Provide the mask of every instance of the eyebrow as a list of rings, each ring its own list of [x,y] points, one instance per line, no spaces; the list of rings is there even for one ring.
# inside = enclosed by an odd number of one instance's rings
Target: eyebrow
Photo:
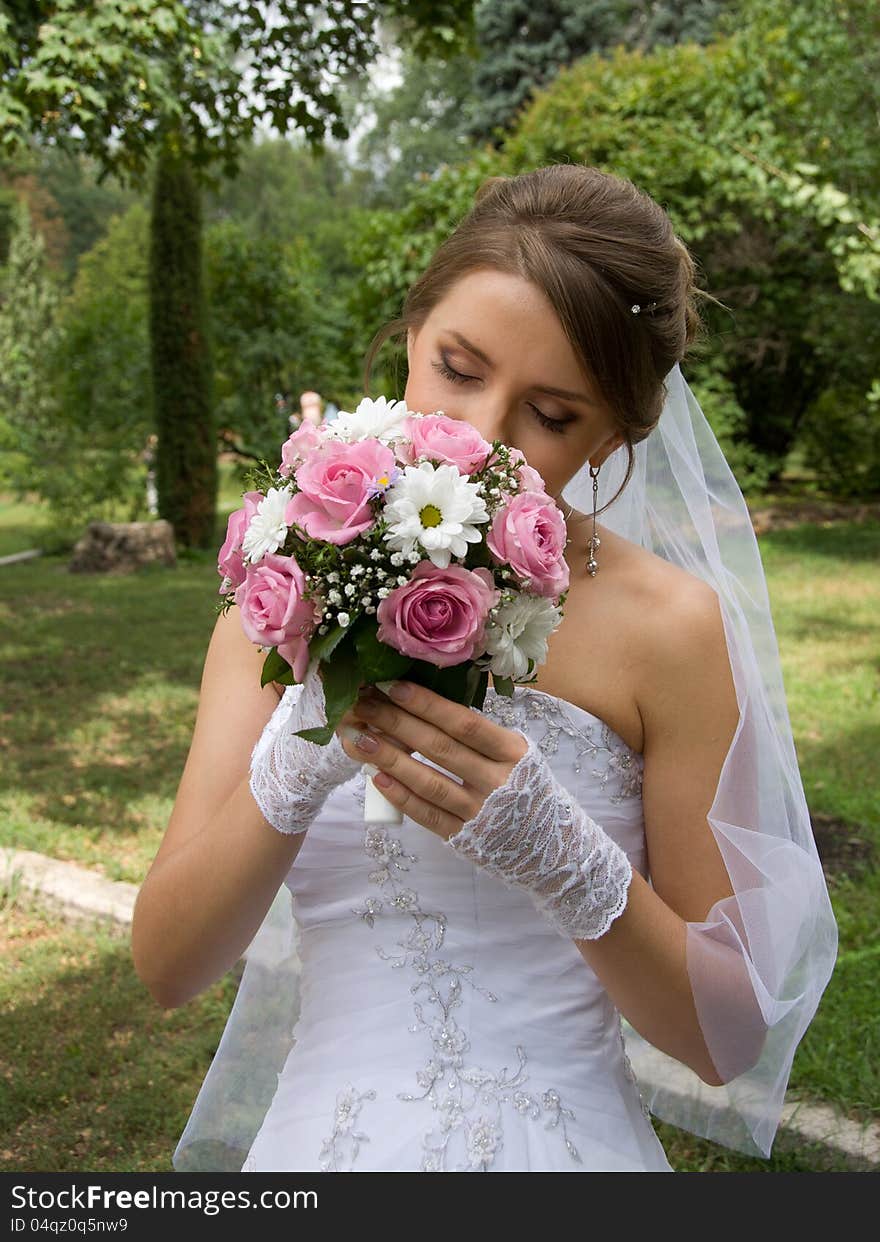
[[[593,406],[597,406],[596,400],[584,394],[552,386],[534,385],[534,390],[561,398],[586,404]],[[489,367],[493,368],[494,364],[482,350],[468,340],[459,331],[447,329],[448,334],[455,338],[464,348],[473,354]]]

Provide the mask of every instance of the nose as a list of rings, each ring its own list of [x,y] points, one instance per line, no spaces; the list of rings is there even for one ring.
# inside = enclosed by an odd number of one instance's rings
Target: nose
[[[499,403],[487,399],[478,401],[454,412],[449,411],[449,416],[467,422],[477,430],[484,440],[490,443],[496,439],[510,444],[511,424],[509,411]]]

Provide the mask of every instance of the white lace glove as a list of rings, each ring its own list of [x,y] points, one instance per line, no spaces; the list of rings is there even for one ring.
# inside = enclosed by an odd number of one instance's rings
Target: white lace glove
[[[303,833],[317,816],[330,792],[356,774],[362,765],[345,754],[336,733],[325,747],[296,736],[296,730],[325,725],[327,721],[323,685],[317,671],[310,670],[303,684],[288,687],[252,751],[249,785],[254,798],[265,819],[282,834]]]
[[[564,936],[580,939],[598,939],[625,908],[633,869],[626,854],[557,781],[540,750],[528,737],[528,750],[512,770],[506,783],[489,794],[478,813],[447,840],[454,850],[513,888],[526,891],[539,912]]]

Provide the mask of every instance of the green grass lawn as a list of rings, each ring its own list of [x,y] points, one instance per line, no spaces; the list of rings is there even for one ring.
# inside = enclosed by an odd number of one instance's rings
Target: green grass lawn
[[[157,848],[169,816],[190,741],[205,650],[213,626],[218,579],[213,552],[182,559],[175,569],[154,568],[118,578],[71,575],[64,556],[51,555],[0,569],[0,656],[3,690],[0,706],[0,842],[87,864],[108,876],[140,884]],[[8,1089],[0,1102],[0,1157],[5,1169],[165,1170],[223,1028],[235,987],[230,977],[178,1012],[161,1012],[133,973],[127,941],[53,921],[10,896],[3,912],[0,999],[4,1030],[0,1066]],[[831,815],[869,847],[877,848],[880,829],[876,758],[880,744],[880,573],[880,522],[790,528],[761,538],[798,756],[810,810]],[[790,1085],[869,1118],[880,1113],[880,1060],[876,1030],[876,928],[880,922],[880,871],[870,864],[832,872],[829,883],[840,930],[840,961],[817,1014],[798,1051]],[[676,1168],[789,1170],[828,1167],[817,1150],[779,1150],[771,1161],[751,1161],[658,1124],[657,1130]],[[0,554],[34,545],[27,513],[0,507]],[[237,495],[227,488],[225,510],[235,507]],[[225,512],[218,518],[218,547],[225,529]]]

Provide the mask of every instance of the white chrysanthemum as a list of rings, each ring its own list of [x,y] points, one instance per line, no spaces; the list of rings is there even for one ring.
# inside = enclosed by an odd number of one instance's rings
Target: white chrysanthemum
[[[354,413],[340,411],[332,421],[324,425],[323,429],[326,435],[351,443],[372,437],[386,444],[403,435],[403,420],[411,414],[403,400],[389,402],[386,397],[381,396],[376,399],[362,398]]]
[[[561,621],[561,611],[546,598],[525,594],[521,594],[509,602],[500,606],[496,618],[486,626],[486,651],[492,658],[489,668],[495,676],[517,680],[527,675],[529,658],[539,665],[546,660],[548,649],[547,639]]]
[[[284,519],[285,510],[293,492],[288,488],[281,489],[270,487],[266,496],[258,503],[257,510],[250,522],[244,536],[242,546],[243,558],[251,563],[256,563],[268,553],[274,553],[285,540],[289,528]]]
[[[466,554],[468,543],[479,542],[482,537],[475,524],[489,521],[489,516],[477,484],[470,483],[455,466],[446,464],[435,466],[427,461],[417,466],[407,466],[397,481],[386,493],[386,506],[383,515],[390,525],[384,536],[390,548],[420,560],[417,544],[421,547],[433,563],[440,568],[448,568],[452,554],[460,558]]]

